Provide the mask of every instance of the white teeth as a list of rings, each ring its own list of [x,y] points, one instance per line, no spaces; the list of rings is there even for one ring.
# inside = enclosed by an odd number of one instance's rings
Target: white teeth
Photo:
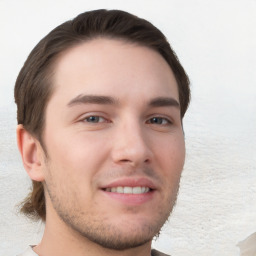
[[[111,188],[106,188],[107,193],[108,192],[112,192],[128,194],[139,194],[146,193],[150,191],[150,188],[146,187],[113,187]]]
[[[110,191],[113,192],[117,192],[117,188],[110,188]]]
[[[123,192],[123,193],[128,194],[134,193],[133,192],[133,188],[131,187],[124,187]]]
[[[117,187],[116,192],[119,193],[123,193],[124,191],[123,192],[123,187]]]
[[[139,194],[144,193],[145,189],[145,187],[135,187],[132,189],[132,193],[135,194]]]

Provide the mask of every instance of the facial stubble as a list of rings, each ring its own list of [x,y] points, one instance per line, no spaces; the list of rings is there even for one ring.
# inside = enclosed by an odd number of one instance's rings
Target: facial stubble
[[[131,221],[124,219],[121,215],[119,220],[114,220],[110,218],[100,210],[99,206],[95,205],[93,206],[99,210],[98,212],[87,210],[86,211],[79,206],[79,194],[73,189],[68,189],[68,187],[61,186],[62,182],[56,178],[48,177],[48,182],[45,182],[45,193],[47,193],[46,198],[50,199],[52,206],[62,222],[71,232],[86,240],[87,239],[92,242],[99,245],[104,248],[115,250],[124,250],[137,247],[145,244],[151,242],[154,236],[158,236],[162,227],[170,215],[176,202],[179,186],[179,180],[176,184],[175,188],[171,188],[168,194],[168,196],[162,203],[162,207],[156,207],[155,209],[151,209],[155,216],[154,220],[146,223],[142,215],[139,223],[142,225],[134,225]],[[129,213],[133,217],[140,212],[131,206],[127,206],[124,210],[125,213]],[[50,165],[47,160],[48,169],[51,177]],[[77,186],[70,186],[74,188]],[[55,180],[58,184],[54,183]]]

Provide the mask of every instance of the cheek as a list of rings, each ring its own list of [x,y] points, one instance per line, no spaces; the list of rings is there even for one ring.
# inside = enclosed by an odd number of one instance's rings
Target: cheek
[[[103,143],[104,139],[102,138],[97,138],[92,135],[88,136],[83,133],[78,134],[74,134],[62,136],[57,136],[53,137],[48,141],[47,148],[49,148],[49,157],[51,162],[55,165],[54,169],[58,169],[61,175],[68,175],[69,179],[84,180],[88,180],[88,178],[100,170],[107,156],[107,145]]]
[[[164,171],[163,172],[166,177],[167,178],[171,177],[175,180],[179,180],[184,164],[185,158],[185,146],[183,134],[178,136],[164,140],[158,147],[156,151],[157,152],[157,156],[156,158],[158,159],[157,164],[162,167],[160,168]]]

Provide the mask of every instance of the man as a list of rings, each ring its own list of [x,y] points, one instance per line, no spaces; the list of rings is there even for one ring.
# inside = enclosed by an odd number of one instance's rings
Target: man
[[[158,233],[170,214],[175,203],[184,161],[185,152],[182,119],[188,107],[190,95],[188,77],[163,34],[149,22],[125,12],[114,10],[98,10],[81,14],[73,20],[64,23],[56,28],[40,41],[30,54],[16,81],[15,90],[15,98],[18,108],[17,142],[24,166],[33,183],[33,190],[22,206],[22,212],[31,217],[36,217],[45,221],[45,230],[41,243],[28,249],[23,255],[61,256],[70,255],[109,255],[136,256],[165,255],[151,249],[151,241]]]

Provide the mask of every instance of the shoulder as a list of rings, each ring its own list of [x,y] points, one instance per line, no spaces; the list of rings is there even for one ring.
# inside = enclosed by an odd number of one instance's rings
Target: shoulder
[[[151,256],[171,256],[166,254],[165,254],[154,249],[152,249],[151,252]]]
[[[39,256],[32,250],[32,246],[29,246],[26,251],[22,253],[17,255],[18,256]]]

